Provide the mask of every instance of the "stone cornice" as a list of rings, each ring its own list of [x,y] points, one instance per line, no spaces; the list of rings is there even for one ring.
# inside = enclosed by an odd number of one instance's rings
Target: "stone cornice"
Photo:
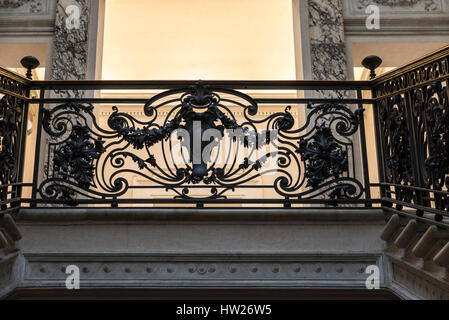
[[[449,12],[449,7],[447,1],[437,0],[406,0],[402,1],[392,0],[355,0],[353,1],[345,1],[344,19],[345,31],[345,35],[361,35],[365,36],[376,35],[389,35],[393,36],[410,35],[418,36],[429,35],[442,35],[446,36],[449,29],[449,19],[447,19]],[[380,29],[376,30],[368,30],[366,26],[366,20],[368,15],[365,10],[369,4],[378,6],[380,10]]]
[[[368,30],[366,27],[366,17],[346,17],[344,22],[345,26],[345,35],[361,35],[365,36],[370,35],[389,35],[393,36],[408,35],[418,36],[429,35],[438,35],[447,36],[449,29],[449,19],[447,19],[447,13],[443,16],[423,17],[403,18],[381,18],[380,22],[381,26],[379,30]]]
[[[5,20],[0,17],[0,35],[5,36],[32,36],[30,35],[39,36],[46,36],[54,34],[54,19],[38,20],[32,20],[24,18],[23,20]]]
[[[38,10],[26,10],[25,2],[13,1],[9,0],[7,7],[4,3],[5,8],[2,7],[0,2],[0,35],[5,36],[46,36],[54,34],[55,24],[55,1],[41,0],[39,3]],[[32,3],[28,0],[28,4]]]
[[[19,224],[54,223],[132,223],[139,224],[143,222],[152,223],[187,223],[191,222],[200,223],[244,222],[251,223],[289,223],[293,222],[315,224],[323,224],[324,222],[373,224],[374,223],[385,224],[385,215],[382,209],[368,209],[362,207],[346,209],[341,208],[313,209],[266,209],[262,208],[256,209],[235,208],[223,209],[188,209],[184,208],[174,209],[140,209],[134,208],[130,209],[88,208],[66,209],[51,208],[31,209],[22,208],[14,217]]]

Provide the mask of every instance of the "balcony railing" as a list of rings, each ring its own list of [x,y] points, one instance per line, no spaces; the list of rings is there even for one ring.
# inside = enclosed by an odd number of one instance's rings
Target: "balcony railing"
[[[118,207],[141,206],[194,206],[198,207],[219,206],[329,207],[342,206],[357,208],[375,206],[441,225],[448,214],[449,159],[448,47],[417,61],[370,81],[31,81],[1,69],[1,122],[2,150],[0,155],[1,173],[0,199],[3,213],[25,206],[38,207],[67,206]],[[30,107],[37,108],[38,115],[34,159],[25,154],[27,113]],[[372,142],[365,124],[368,109],[374,113],[375,134]],[[369,168],[374,165],[379,166],[379,178],[371,176]],[[24,170],[32,170],[32,180],[23,182]],[[378,160],[370,163],[372,153],[377,148]],[[39,98],[29,98],[34,89],[39,91]]]
[[[445,226],[444,221],[449,215],[449,80],[449,48],[446,47],[430,55],[375,79],[372,84],[373,89],[376,131],[379,159],[379,167],[381,194],[383,205],[387,210],[404,214],[411,214],[419,220],[436,222],[441,226]]]

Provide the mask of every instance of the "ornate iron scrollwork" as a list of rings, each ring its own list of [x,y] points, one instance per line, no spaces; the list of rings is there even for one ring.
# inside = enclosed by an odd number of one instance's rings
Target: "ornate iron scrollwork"
[[[99,127],[95,118],[92,105],[70,103],[57,106],[44,112],[43,127],[53,139],[49,146],[49,169],[38,190],[43,199],[70,198],[77,194],[93,199],[117,199],[134,188],[130,177],[138,177],[148,183],[138,188],[152,190],[158,188],[172,194],[173,198],[200,201],[223,199],[239,188],[245,189],[252,181],[266,176],[263,188],[271,188],[273,194],[281,199],[297,198],[308,199],[325,196],[335,199],[359,199],[363,193],[363,186],[355,177],[354,167],[348,159],[354,155],[352,137],[358,130],[358,115],[343,105],[330,103],[317,105],[309,104],[304,124],[300,126],[291,113],[291,106],[263,117],[259,112],[259,106],[250,96],[238,91],[205,85],[200,82],[194,86],[166,91],[151,97],[144,106],[145,121],[138,119],[114,106],[107,121],[108,129]],[[191,137],[200,137],[199,149],[194,146],[195,139],[186,139],[182,132]],[[211,128],[220,133],[219,137],[211,136],[204,138]],[[218,151],[223,150],[224,161],[219,162]],[[198,151],[203,156],[195,162]],[[204,190],[200,196],[194,190]],[[271,168],[274,162],[276,169]]]
[[[83,194],[80,190],[91,192],[95,189],[94,177],[97,169],[96,163],[101,156],[106,151],[101,135],[94,131],[93,127],[98,129],[107,136],[107,132],[98,128],[93,111],[94,107],[90,104],[67,103],[50,109],[43,109],[43,128],[50,137],[48,151],[51,156],[47,159],[46,180],[39,189],[41,196],[48,199],[59,199],[68,200],[69,204],[74,205],[78,204],[72,200],[78,194]]]
[[[441,81],[436,81],[430,85],[413,91],[412,107],[414,112],[417,134],[419,139],[418,143],[418,150],[420,170],[421,177],[424,182],[424,187],[430,190],[443,191],[449,189],[449,102],[447,90]],[[447,195],[437,193],[434,195],[436,208],[443,210],[449,208]]]
[[[308,180],[306,187],[318,188],[321,184],[333,176],[336,180],[344,173],[348,171],[348,156],[346,151],[338,144],[333,135],[331,129],[324,124],[323,124],[317,128],[316,132],[313,136],[311,141],[300,140],[297,152],[300,153],[302,160],[307,163],[305,176]]]
[[[380,108],[381,120],[383,122],[382,126],[386,131],[385,139],[384,143],[386,147],[385,153],[386,159],[386,165],[388,169],[388,180],[393,183],[409,185],[413,181],[412,164],[411,166],[409,135],[406,118],[404,100],[401,95],[396,95],[392,98],[389,98],[383,101]]]
[[[373,81],[373,95],[377,101],[375,106],[376,110],[377,130],[379,146],[378,153],[380,164],[381,192],[384,206],[390,207],[394,204],[396,210],[401,210],[405,207],[416,210],[416,215],[423,219],[427,219],[425,213],[434,213],[436,222],[441,222],[449,209],[449,114],[448,109],[449,79],[449,57],[447,48],[443,48],[437,52],[403,67],[398,68],[386,75],[380,76]]]
[[[90,136],[88,128],[78,123],[73,127],[69,138],[62,146],[55,150],[54,163],[55,171],[62,172],[77,181],[77,185],[84,190],[88,190],[91,186],[94,175],[95,168],[93,164],[94,160],[98,160],[103,152],[105,152],[103,145],[104,142],[100,139],[95,139]]]
[[[151,128],[147,125],[141,129],[133,130],[126,126],[126,121],[120,116],[116,107],[114,113],[109,119],[108,124],[112,129],[117,131],[124,140],[132,144],[133,147],[138,150],[151,147],[165,139],[168,139],[173,132],[179,129],[184,129],[189,133],[190,137],[194,137],[194,121],[201,122],[201,136],[209,129],[218,129],[223,133],[223,129],[236,129],[239,127],[234,119],[230,119],[217,107],[221,98],[217,94],[213,93],[209,86],[205,86],[200,83],[198,85],[190,87],[181,98],[181,102],[180,109],[174,118],[159,128]],[[191,171],[183,173],[191,177],[190,181],[194,183],[198,183],[206,177],[208,172],[206,163],[202,162],[201,164],[194,164]],[[154,98],[144,106],[145,114],[149,116],[153,115],[154,110],[151,105],[153,101],[158,101]],[[189,148],[190,152],[190,159],[194,158],[193,151],[194,153],[193,139],[191,139]],[[211,141],[202,141],[201,152]],[[215,124],[218,119],[222,125]],[[199,108],[202,112],[194,111]],[[211,177],[206,179],[211,182]],[[149,158],[155,158],[151,154]]]
[[[22,100],[6,95],[1,98],[0,103],[0,185],[4,186],[17,182],[19,161],[19,150],[22,121],[23,104]],[[0,201],[5,201],[8,197],[8,188],[3,186],[0,190]]]
[[[14,180],[16,172],[16,167],[13,150],[11,150],[15,141],[14,140],[17,136],[19,130],[16,117],[17,108],[12,104],[12,98],[8,96],[4,96],[0,101],[0,114],[4,115],[0,121],[1,152],[0,150],[0,179],[2,185],[9,183]]]
[[[443,88],[442,83],[438,81],[428,87],[425,112],[425,118],[427,130],[429,154],[424,163],[427,175],[426,180],[426,187],[441,191],[444,187],[449,188],[449,159],[449,102],[446,88]]]

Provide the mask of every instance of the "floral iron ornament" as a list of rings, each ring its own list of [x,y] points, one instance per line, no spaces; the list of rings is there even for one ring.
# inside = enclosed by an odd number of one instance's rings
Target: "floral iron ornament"
[[[337,142],[332,134],[332,130],[323,123],[322,125],[317,128],[312,140],[308,142],[304,140],[299,141],[299,147],[297,151],[301,156],[302,160],[307,163],[305,177],[309,180],[306,186],[316,189],[325,181],[331,177],[338,178],[348,170],[348,157],[347,153]]]
[[[0,185],[6,185],[16,180],[17,176],[17,145],[20,128],[21,110],[19,106],[14,102],[14,98],[9,96],[3,96],[0,101]],[[0,188],[0,201],[6,200],[8,195],[8,187],[4,188]]]
[[[95,168],[93,164],[94,160],[98,160],[103,152],[105,152],[103,145],[104,142],[100,139],[95,139],[90,136],[88,128],[78,123],[73,127],[69,138],[65,144],[55,151],[54,162],[55,169],[74,178],[78,182],[78,186],[84,190],[88,190],[93,179]]]
[[[151,128],[148,125],[141,129],[134,129],[126,125],[126,121],[118,112],[116,107],[108,122],[109,126],[118,133],[137,150],[150,147],[160,142],[169,138],[174,131],[181,129],[185,130],[190,138],[188,148],[190,155],[190,163],[195,159],[195,151],[202,155],[205,148],[214,141],[213,137],[207,141],[201,141],[201,146],[200,150],[195,149],[194,143],[195,143],[194,137],[201,139],[206,131],[210,129],[217,129],[223,134],[225,129],[232,130],[241,128],[234,119],[231,119],[222,112],[218,107],[221,98],[214,92],[210,86],[206,86],[199,82],[194,86],[189,87],[181,99],[181,106],[174,119],[169,121],[163,126],[159,128]],[[192,178],[189,180],[194,183],[198,183],[205,179],[208,174],[207,162],[201,157],[200,163],[193,163],[191,172],[185,174]],[[146,116],[153,116],[155,111],[151,104],[161,98],[159,94],[147,102],[144,108]],[[195,122],[201,125],[195,126]],[[204,181],[210,181],[209,177]],[[258,108],[255,104],[253,108]],[[215,124],[219,121],[220,125]]]

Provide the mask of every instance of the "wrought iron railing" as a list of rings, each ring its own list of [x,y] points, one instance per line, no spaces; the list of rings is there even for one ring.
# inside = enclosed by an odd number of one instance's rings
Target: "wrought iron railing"
[[[0,216],[18,209],[21,203],[23,183],[22,184],[24,155],[26,136],[26,125],[27,121],[29,93],[30,93],[29,81],[20,76],[6,70],[0,68]]]
[[[382,201],[387,210],[404,214],[410,214],[419,220],[432,222],[441,225],[449,215],[449,82],[449,46],[432,54],[378,78],[373,81],[373,95],[376,101],[374,105],[377,128],[377,141],[379,152],[380,182]]]
[[[448,47],[425,58],[370,81],[39,81],[29,81],[2,69],[2,118],[1,127],[2,145],[0,198],[3,212],[23,206],[108,206],[113,207],[144,206],[273,206],[287,208],[301,206],[347,206],[354,207],[382,205],[385,209],[442,225],[448,213],[449,156],[448,133]],[[29,106],[37,107],[38,114],[34,160],[27,159],[26,164],[33,166],[32,181],[23,182],[26,114]],[[374,147],[366,144],[365,108],[373,108],[378,153],[379,183],[369,176],[368,149]],[[30,90],[39,90],[39,98],[29,99]],[[371,196],[373,188],[380,190],[381,198]],[[139,91],[138,95],[124,94],[123,90]],[[106,90],[122,90],[118,93],[107,95]],[[362,98],[371,90],[374,99]],[[320,97],[325,91],[338,93]]]
[[[369,89],[366,82],[306,82],[302,81],[280,82],[195,82],[191,81],[163,82],[144,81],[136,82],[95,81],[87,82],[37,82],[30,86],[40,90],[40,98],[30,102],[39,104],[38,132],[32,197],[26,200],[33,206],[44,204],[80,205],[89,204],[118,206],[154,204],[168,206],[190,203],[202,208],[205,204],[239,205],[244,204],[278,204],[287,207],[303,204],[371,204],[369,180],[359,168],[367,168],[366,158],[360,155],[366,148],[364,137],[363,104],[371,101],[362,99],[361,91]],[[87,94],[87,90],[132,89],[160,90],[149,98],[45,98],[50,94],[68,89]],[[355,98],[328,99],[287,97],[278,90],[303,91],[336,90],[354,91]],[[95,109],[104,106],[101,120]],[[260,97],[252,97],[248,91]]]

